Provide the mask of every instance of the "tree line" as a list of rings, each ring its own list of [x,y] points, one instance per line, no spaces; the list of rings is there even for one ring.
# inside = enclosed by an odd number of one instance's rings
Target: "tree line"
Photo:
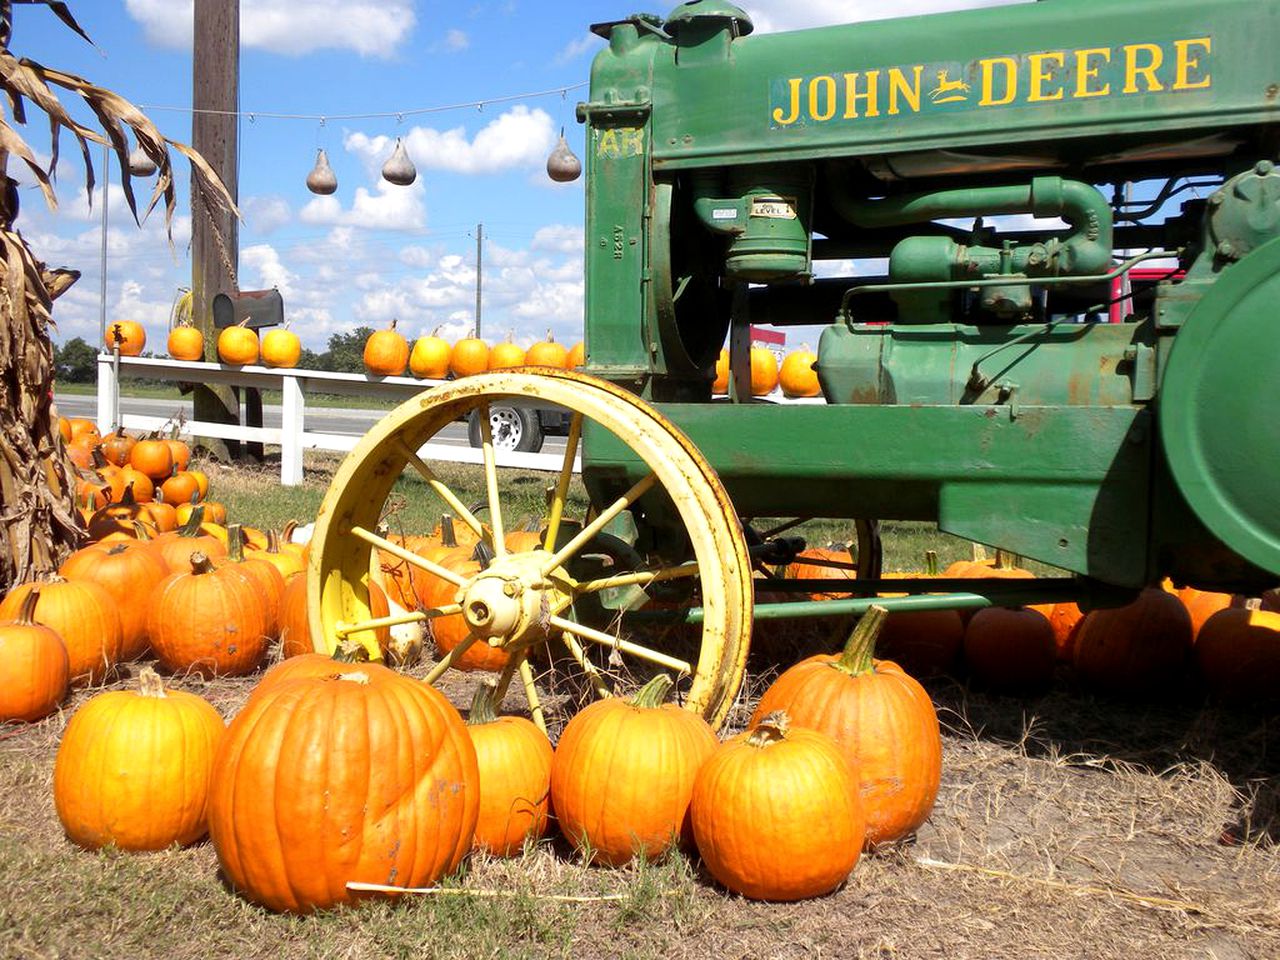
[[[362,326],[350,331],[331,334],[325,351],[317,352],[304,347],[298,365],[301,369],[351,373],[364,373],[363,354],[365,342],[374,331],[372,327]],[[55,380],[66,383],[90,383],[96,381],[97,348],[80,337],[75,337],[62,344],[54,344]],[[133,381],[141,383],[163,383],[140,377],[130,377]],[[144,350],[143,357],[165,356],[164,354]]]

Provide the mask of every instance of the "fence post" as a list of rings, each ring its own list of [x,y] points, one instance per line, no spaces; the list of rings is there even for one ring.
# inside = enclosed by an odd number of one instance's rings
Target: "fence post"
[[[304,396],[298,376],[285,372],[281,378],[282,399],[281,440],[281,484],[287,486],[301,485],[303,479],[302,437],[304,429],[305,405]]]
[[[116,359],[111,355],[99,353],[97,359],[97,425],[100,433],[104,436],[116,426],[112,419],[118,416],[119,406],[119,383],[117,378]]]

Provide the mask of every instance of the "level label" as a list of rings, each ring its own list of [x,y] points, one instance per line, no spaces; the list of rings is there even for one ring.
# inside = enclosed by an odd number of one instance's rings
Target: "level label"
[[[1042,51],[987,57],[974,60],[912,64],[807,76],[777,77],[770,81],[770,126],[774,129],[963,110],[979,110],[1104,98],[1119,98],[1212,89],[1212,37],[1200,36],[1164,41]]]

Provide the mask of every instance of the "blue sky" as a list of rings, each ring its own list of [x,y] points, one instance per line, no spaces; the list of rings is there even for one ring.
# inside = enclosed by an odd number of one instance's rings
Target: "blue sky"
[[[240,124],[240,287],[280,287],[295,331],[314,349],[322,349],[332,333],[397,319],[409,337],[439,326],[454,340],[474,323],[475,225],[485,224],[483,334],[492,342],[511,329],[525,346],[551,328],[563,342],[581,339],[583,184],[555,185],[545,176],[544,164],[562,125],[573,150],[582,156],[582,131],[572,115],[586,88],[558,91],[582,83],[602,42],[587,31],[588,25],[646,9],[666,11],[674,2],[471,0],[448,4],[425,0],[241,0],[241,112],[322,115],[393,113],[549,90],[554,93],[530,99],[412,116],[325,121],[242,116]],[[96,46],[75,37],[43,6],[16,5],[12,52],[104,84],[143,107],[167,137],[191,142],[191,0],[71,0],[71,9]],[[171,249],[159,214],[138,229],[128,215],[113,168],[108,237],[107,319],[136,319],[146,326],[151,349],[162,350],[170,307],[178,287],[190,285],[188,197],[183,177]],[[78,150],[64,133],[58,180],[59,211],[49,212],[35,189],[24,189],[19,227],[41,259],[82,271],[81,281],[55,305],[56,339],[98,339],[100,303],[101,188],[89,210]],[[742,3],[761,32],[1000,3],[1009,0],[902,0],[892,5],[861,0],[750,0]],[[404,138],[419,175],[415,185],[399,188],[380,180],[379,171],[397,136]],[[310,195],[303,182],[322,146],[339,180],[338,192],[328,199]],[[50,149],[43,118],[18,130],[42,159]],[[93,156],[102,180],[100,149]]]

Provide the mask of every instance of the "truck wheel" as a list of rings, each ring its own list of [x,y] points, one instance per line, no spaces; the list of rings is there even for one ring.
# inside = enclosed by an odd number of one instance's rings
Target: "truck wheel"
[[[496,449],[523,452],[539,452],[543,444],[544,436],[538,412],[529,408],[498,405],[491,405],[489,413],[493,443]],[[479,448],[482,444],[478,411],[472,411],[468,417],[468,436],[471,447]]]

